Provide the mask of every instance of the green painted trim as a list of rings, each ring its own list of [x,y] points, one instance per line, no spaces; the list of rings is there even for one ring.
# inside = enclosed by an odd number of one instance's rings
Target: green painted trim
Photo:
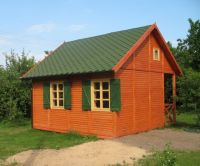
[[[43,87],[43,105],[44,109],[49,109],[50,107],[50,82],[44,82]]]
[[[67,109],[71,109],[71,87],[70,80],[69,82],[68,80],[64,82],[64,108]]]
[[[121,109],[121,100],[120,85],[120,80],[118,79],[111,79],[110,84],[110,103],[111,111],[115,112],[119,112]]]
[[[82,83],[82,109],[85,111],[91,110],[91,81],[89,80],[83,80]]]

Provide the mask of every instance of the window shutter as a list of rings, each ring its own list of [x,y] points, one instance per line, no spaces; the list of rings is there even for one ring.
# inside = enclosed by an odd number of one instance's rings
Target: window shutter
[[[50,107],[50,82],[45,82],[43,85],[43,105],[44,109],[49,109]]]
[[[86,111],[89,110],[91,110],[91,81],[89,80],[83,80],[82,83],[82,109]]]
[[[115,112],[119,112],[121,109],[121,102],[120,87],[120,80],[118,79],[111,79],[110,84],[110,103],[111,111]]]
[[[71,109],[71,88],[70,81],[65,81],[64,84],[64,108],[67,109]]]

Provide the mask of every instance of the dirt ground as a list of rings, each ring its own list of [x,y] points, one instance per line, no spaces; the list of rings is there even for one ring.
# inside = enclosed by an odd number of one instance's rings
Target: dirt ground
[[[54,150],[50,149],[44,150],[31,150],[19,153],[15,155],[8,158],[7,161],[8,163],[13,162],[17,162],[23,165],[28,166],[78,166],[101,166],[111,164],[121,163],[125,160],[127,162],[132,162],[131,158],[137,159],[142,158],[143,155],[147,155],[152,149],[163,149],[166,143],[170,143],[173,148],[180,150],[200,150],[200,134],[174,130],[170,129],[166,129],[162,130],[153,130],[148,132],[127,136],[113,139],[109,140],[101,140],[99,141],[86,143],[72,147],[59,150]]]
[[[139,134],[122,137],[114,139],[116,141],[120,141],[118,142],[123,143],[129,146],[134,146],[147,150],[147,151],[152,150],[162,150],[165,146],[166,144],[170,144],[174,149],[181,150],[200,150],[200,133],[195,133],[183,131],[172,129],[161,129],[159,130],[152,130],[148,132],[141,133]]]

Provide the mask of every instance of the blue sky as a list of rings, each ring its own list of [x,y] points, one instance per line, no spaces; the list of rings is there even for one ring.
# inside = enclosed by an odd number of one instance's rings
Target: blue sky
[[[152,24],[156,22],[162,33],[167,41],[171,41],[175,46],[177,38],[185,38],[189,27],[188,18],[192,18],[194,20],[200,19],[200,0],[97,0],[27,0],[2,0],[0,7],[0,65],[4,65],[5,61],[3,53],[8,52],[13,49],[17,52],[21,52],[24,48],[26,52],[30,52],[30,56],[34,56],[36,60],[40,60],[44,58],[44,50],[53,50],[65,41],[75,40],[76,39],[92,36],[125,29]]]

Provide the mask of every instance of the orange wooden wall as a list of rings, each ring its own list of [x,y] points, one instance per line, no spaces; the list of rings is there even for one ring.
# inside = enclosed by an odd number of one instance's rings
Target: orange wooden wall
[[[70,110],[55,109],[55,110],[51,109],[47,110],[43,108],[43,81],[38,81],[33,83],[33,127],[39,129],[54,131],[59,132],[73,131],[77,131],[84,134],[94,134],[100,136],[98,137],[107,138],[114,137],[115,123],[114,125],[115,119],[114,113],[110,112],[106,112],[82,111],[82,93],[81,80],[73,80],[71,85],[72,99],[72,109]]]
[[[134,54],[116,75],[115,77],[121,79],[121,87],[122,111],[117,114],[117,136],[127,135],[132,133],[136,133],[149,130],[155,128],[159,128],[164,126],[164,73],[169,73],[174,74],[172,68],[164,54],[162,47],[158,43],[155,36],[152,33],[143,43],[137,50]],[[153,47],[160,48],[160,61],[153,60]]]
[[[164,125],[164,73],[174,73],[164,54],[161,47],[158,44],[154,36],[150,35],[131,58],[127,62],[117,74],[113,77],[121,79],[121,96],[122,108],[119,113],[113,112],[105,112],[83,111],[82,108],[82,96],[81,78],[77,78],[71,79],[72,106],[72,110],[63,110],[59,109],[55,110],[47,110],[43,109],[43,81],[33,81],[33,127],[39,129],[54,131],[58,132],[75,131],[85,134],[94,134],[103,138],[108,138],[136,133],[154,128],[163,127]],[[153,47],[159,47],[161,51],[161,61],[153,61],[152,56],[152,51]],[[102,75],[100,77],[106,77]]]

